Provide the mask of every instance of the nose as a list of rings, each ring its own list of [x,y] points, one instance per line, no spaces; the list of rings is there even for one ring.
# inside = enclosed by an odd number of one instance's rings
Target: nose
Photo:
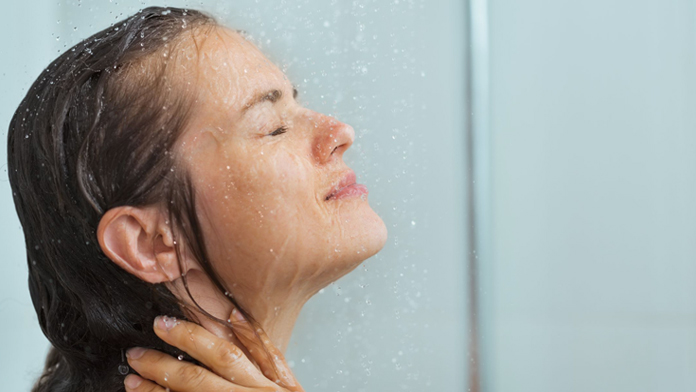
[[[355,136],[355,131],[350,125],[343,123],[332,117],[317,113],[314,115],[314,124],[316,132],[313,151],[315,159],[322,164],[328,163],[334,160],[341,160],[343,154],[353,143]]]

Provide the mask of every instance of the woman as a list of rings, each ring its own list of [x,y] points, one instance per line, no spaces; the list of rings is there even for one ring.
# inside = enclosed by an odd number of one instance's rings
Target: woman
[[[25,233],[31,297],[43,331],[52,344],[44,372],[33,391],[123,391],[125,374],[139,372],[126,377],[127,390],[157,390],[162,386],[177,390],[301,390],[281,358],[302,305],[318,290],[347,273],[382,248],[386,240],[386,226],[367,204],[367,192],[341,158],[354,139],[352,127],[298,105],[295,89],[279,69],[240,34],[217,24],[213,19],[197,11],[150,7],[79,43],[55,60],[32,85],[10,123],[8,146],[10,180],[17,211]]]

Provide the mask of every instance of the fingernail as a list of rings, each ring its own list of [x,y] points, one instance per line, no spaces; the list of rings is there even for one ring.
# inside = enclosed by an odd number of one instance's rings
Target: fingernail
[[[125,386],[129,389],[134,389],[138,388],[141,384],[143,380],[139,377],[137,375],[131,374],[125,378],[124,382]]]
[[[144,348],[136,347],[130,349],[126,351],[126,356],[131,359],[139,359],[144,354],[145,350]]]
[[[155,326],[160,329],[166,331],[168,331],[173,328],[176,324],[176,318],[172,317],[171,318],[166,316],[159,316],[155,318]]]
[[[245,319],[243,315],[235,308],[234,310],[233,308],[232,314],[235,319],[239,321],[245,321]]]

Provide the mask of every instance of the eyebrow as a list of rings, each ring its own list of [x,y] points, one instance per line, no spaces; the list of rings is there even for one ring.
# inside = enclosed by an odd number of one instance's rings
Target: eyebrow
[[[260,103],[268,101],[272,103],[275,103],[280,100],[283,96],[283,92],[278,89],[273,89],[261,93],[257,95],[243,106],[242,113],[248,111],[252,107]],[[293,85],[293,98],[296,99],[298,95],[298,90]]]

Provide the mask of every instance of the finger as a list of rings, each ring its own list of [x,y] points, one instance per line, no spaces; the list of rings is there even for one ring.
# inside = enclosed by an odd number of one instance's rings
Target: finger
[[[238,338],[247,349],[266,377],[275,383],[291,391],[302,392],[304,391],[295,378],[292,372],[286,362],[282,353],[272,342],[265,332],[261,328],[257,328],[255,333],[252,325],[243,316],[237,309],[234,309],[231,316],[230,321],[235,320],[236,322],[232,324],[233,331]]]
[[[125,378],[124,383],[126,392],[166,392],[165,388],[164,388],[159,385],[148,380],[146,380],[134,374],[130,374]]]
[[[250,361],[239,348],[230,342],[216,336],[197,324],[164,316],[155,318],[155,333],[165,342],[182,350],[204,364],[216,374],[239,385],[250,387],[268,386],[268,381]]]
[[[223,390],[233,392],[249,392],[248,388],[234,384],[201,367],[185,361],[180,361],[159,351],[140,348],[134,348],[127,351],[128,364],[144,378],[151,380],[163,387],[182,392],[193,391],[208,391]]]
[[[265,332],[260,327],[257,331],[265,347],[271,355],[274,364],[277,371],[276,375],[280,382],[280,384],[293,391],[300,392],[304,392],[303,388],[300,386],[285,359],[283,354],[272,342]]]

